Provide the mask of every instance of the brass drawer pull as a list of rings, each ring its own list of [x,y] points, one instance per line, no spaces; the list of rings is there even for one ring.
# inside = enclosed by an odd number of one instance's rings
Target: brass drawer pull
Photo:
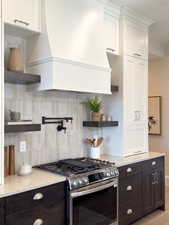
[[[37,218],[33,224],[34,225],[43,225],[44,223],[42,219],[38,218],[38,220]]]
[[[33,200],[39,200],[43,199],[44,195],[42,193],[38,193],[34,195]]]
[[[127,211],[127,215],[132,215],[133,214],[133,210],[132,209],[128,209]]]
[[[131,173],[132,172],[132,168],[128,168],[126,171],[128,172],[126,173]]]
[[[153,161],[152,164],[152,166],[155,166],[156,165],[156,161]]]
[[[131,186],[129,186],[125,189],[128,191],[132,191],[133,189],[133,187]]]

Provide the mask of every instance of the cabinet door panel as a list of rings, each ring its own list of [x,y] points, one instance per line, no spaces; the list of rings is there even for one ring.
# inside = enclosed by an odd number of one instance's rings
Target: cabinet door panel
[[[165,199],[164,201],[165,197],[165,187],[164,172],[164,168],[162,167],[157,169],[156,168],[155,174],[156,172],[155,176],[156,175],[155,179],[157,180],[155,180],[156,184],[154,186],[155,204],[155,208],[157,208],[163,206],[165,203]]]
[[[132,56],[142,58],[148,59],[148,34],[147,29],[141,26],[134,24],[135,23],[126,22],[124,30],[124,50],[126,54]]]
[[[147,117],[148,111],[148,81],[147,62],[143,60],[137,59],[133,57],[124,57],[124,94],[123,92],[124,99],[124,116],[125,130],[124,134],[125,140],[124,146],[125,150],[125,155],[130,155],[142,152],[146,152],[148,149],[148,121]]]
[[[145,171],[143,175],[143,183],[142,181],[143,189],[143,215],[145,215],[151,212],[152,210],[153,212],[154,206],[154,193],[153,186],[152,181],[153,183],[152,171]]]
[[[23,27],[24,28],[29,29],[35,31],[40,31],[40,0],[28,0],[30,1],[24,0],[14,0],[16,1],[10,0],[5,0],[3,4],[4,4],[4,18],[5,22],[11,24]]]

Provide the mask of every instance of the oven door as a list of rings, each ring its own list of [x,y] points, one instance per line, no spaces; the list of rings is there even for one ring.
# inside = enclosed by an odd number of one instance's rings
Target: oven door
[[[117,180],[114,179],[114,180],[98,183],[97,184],[88,186],[89,187],[82,188],[77,191],[75,191],[71,192],[70,197],[70,220],[69,224],[72,225],[117,225]]]

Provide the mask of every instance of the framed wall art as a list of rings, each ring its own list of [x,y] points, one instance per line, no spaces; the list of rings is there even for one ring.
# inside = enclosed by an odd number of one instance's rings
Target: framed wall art
[[[149,96],[148,101],[148,120],[149,134],[152,135],[161,135],[161,96]]]

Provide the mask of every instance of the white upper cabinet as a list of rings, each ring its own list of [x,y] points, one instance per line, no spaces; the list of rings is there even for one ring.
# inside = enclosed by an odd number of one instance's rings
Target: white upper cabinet
[[[41,0],[3,0],[3,10],[4,22],[8,24],[13,25],[26,29],[36,32],[40,32],[41,28]]]
[[[106,51],[110,54],[119,55],[119,20],[115,18],[105,18],[104,23],[104,36],[103,40],[105,47]]]
[[[130,155],[142,152],[146,152],[148,149],[148,62],[144,60],[132,57],[124,57],[124,82],[123,94],[124,104],[124,128],[125,126],[124,135],[124,147],[125,155]]]
[[[144,26],[140,24],[133,23],[129,21],[125,21],[123,34],[124,36],[124,54],[140,58],[147,59],[148,57],[148,32],[147,27]]]

